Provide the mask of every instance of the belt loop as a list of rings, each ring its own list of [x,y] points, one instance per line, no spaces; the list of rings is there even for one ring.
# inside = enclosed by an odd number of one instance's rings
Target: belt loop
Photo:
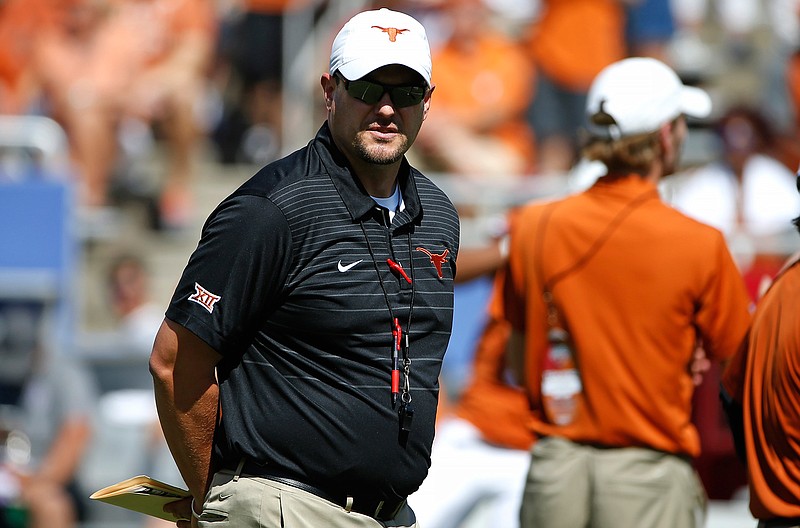
[[[350,513],[352,509],[354,500],[352,496],[347,496],[346,500],[345,509],[346,512]]]
[[[233,482],[238,482],[240,476],[244,465],[246,461],[246,457],[242,457],[235,471],[233,479]]]

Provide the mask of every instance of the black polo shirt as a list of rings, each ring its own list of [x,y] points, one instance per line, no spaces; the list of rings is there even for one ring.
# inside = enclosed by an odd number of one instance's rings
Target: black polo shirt
[[[335,147],[326,123],[307,147],[265,167],[220,204],[205,223],[199,245],[189,261],[167,311],[167,317],[189,329],[225,357],[218,367],[222,419],[214,444],[215,465],[234,468],[241,457],[278,468],[298,480],[352,494],[378,494],[388,499],[407,496],[417,489],[427,473],[434,430],[440,369],[450,333],[453,313],[453,280],[459,241],[459,218],[447,195],[404,160],[399,180],[405,206],[389,225],[387,210],[379,208],[353,175],[342,153]],[[410,337],[410,387],[415,414],[410,435],[401,435],[397,406],[391,406],[391,371],[392,321],[386,300]],[[390,269],[387,258],[400,264],[412,282]]]

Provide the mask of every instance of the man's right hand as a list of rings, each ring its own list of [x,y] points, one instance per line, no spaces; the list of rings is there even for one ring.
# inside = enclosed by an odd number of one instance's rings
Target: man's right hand
[[[188,497],[176,501],[170,502],[164,505],[163,510],[168,513],[172,514],[179,519],[176,524],[178,528],[197,528],[197,521],[196,517],[192,515],[192,511],[193,497]]]
[[[702,346],[698,345],[695,349],[690,366],[690,372],[693,382],[696,387],[702,383],[705,373],[708,372],[711,366],[711,362],[708,358]]]

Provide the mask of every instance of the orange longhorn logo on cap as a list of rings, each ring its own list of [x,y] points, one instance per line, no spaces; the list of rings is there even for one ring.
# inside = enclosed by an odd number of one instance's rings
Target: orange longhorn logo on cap
[[[385,28],[375,25],[371,28],[376,28],[381,30],[383,32],[388,34],[390,42],[395,42],[397,35],[404,32],[409,31],[408,29],[399,29],[391,27],[389,28]]]

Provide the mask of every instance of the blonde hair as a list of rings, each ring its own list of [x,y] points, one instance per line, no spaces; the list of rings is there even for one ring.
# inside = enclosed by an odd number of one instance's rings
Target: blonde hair
[[[625,137],[618,139],[591,137],[586,141],[582,149],[582,154],[586,159],[600,161],[605,164],[610,172],[646,172],[661,154],[661,146],[659,140],[659,131]]]

